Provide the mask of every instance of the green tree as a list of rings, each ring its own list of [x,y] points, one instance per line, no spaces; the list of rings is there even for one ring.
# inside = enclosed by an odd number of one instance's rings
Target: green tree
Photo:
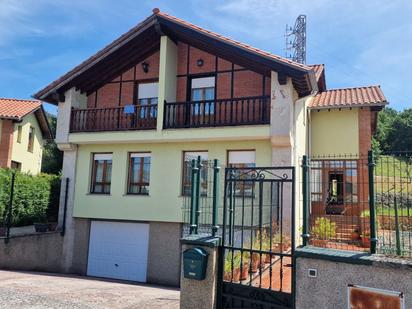
[[[63,159],[63,152],[58,149],[56,144],[54,140],[47,140],[44,146],[42,161],[42,172],[52,174],[59,174],[61,171]],[[56,129],[57,119],[54,115],[48,114],[47,116],[49,121],[50,127],[55,136]]]
[[[406,109],[403,111],[399,112],[391,108],[384,108],[378,115],[377,133],[376,134],[372,145],[375,152],[376,151],[390,152],[397,151],[412,151],[412,109]]]

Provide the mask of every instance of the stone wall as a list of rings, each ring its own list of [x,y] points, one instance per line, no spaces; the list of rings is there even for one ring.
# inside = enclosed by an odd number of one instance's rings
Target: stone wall
[[[30,235],[12,236],[9,240],[8,244],[5,245],[4,238],[0,238],[0,269],[7,269],[29,271],[61,272],[62,245],[63,237],[58,232],[49,232]]]
[[[405,302],[405,308],[412,308],[412,262],[404,260],[390,259],[378,256],[364,257],[358,257],[362,254],[358,254],[348,260],[351,262],[334,261],[317,258],[298,257],[296,261],[296,308],[300,309],[313,308],[330,308],[339,309],[348,308],[348,285],[356,285],[370,288],[374,288],[404,293]],[[317,277],[315,278],[308,276],[308,269],[317,269]]]

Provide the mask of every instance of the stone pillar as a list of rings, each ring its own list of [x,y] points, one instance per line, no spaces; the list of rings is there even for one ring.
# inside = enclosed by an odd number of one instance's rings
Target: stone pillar
[[[13,145],[13,140],[14,124],[12,120],[8,120],[4,119],[6,120],[0,120],[0,126],[1,124],[0,133],[1,133],[0,138],[0,168],[10,168],[11,166],[11,161]]]
[[[164,102],[176,102],[177,77],[176,79],[177,71],[177,47],[175,43],[166,36],[162,36],[160,42],[160,52],[159,75],[159,85],[158,102],[157,125],[157,130],[160,131],[163,129],[164,107]]]
[[[217,293],[218,271],[218,246],[220,242],[220,238],[216,238],[212,237],[204,238],[199,237],[197,240],[195,236],[182,239],[182,257],[185,250],[196,247],[204,249],[209,254],[207,266],[206,277],[204,280],[197,280],[184,278],[183,268],[184,270],[184,261],[182,261],[181,273],[180,296],[180,309],[214,309],[217,305]]]

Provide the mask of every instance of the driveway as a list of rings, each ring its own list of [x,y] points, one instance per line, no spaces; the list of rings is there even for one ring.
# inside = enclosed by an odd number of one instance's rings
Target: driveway
[[[127,282],[104,280],[86,277],[61,275],[55,274],[26,272],[0,271],[0,308],[26,309],[61,308],[86,309],[95,308],[179,308],[179,301],[180,293],[178,289],[152,285],[142,284],[135,284]]]

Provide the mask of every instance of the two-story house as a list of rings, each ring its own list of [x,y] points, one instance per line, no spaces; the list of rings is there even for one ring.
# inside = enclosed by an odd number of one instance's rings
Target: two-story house
[[[37,174],[41,171],[42,154],[44,141],[53,138],[45,112],[40,101],[0,98],[0,168],[13,168],[26,173]]]
[[[199,156],[203,159],[219,159],[224,166],[243,164],[251,166],[299,166],[299,158],[305,154],[363,153],[368,150],[377,112],[386,102],[379,87],[327,91],[323,65],[310,66],[294,62],[225,37],[154,9],[151,16],[66,74],[34,95],[38,99],[58,105],[58,115],[56,141],[60,149],[64,151],[63,177],[70,179],[67,201],[66,237],[64,243],[65,270],[96,276],[179,285],[180,271],[180,239],[182,231],[182,199],[189,191],[189,178],[184,162]]]

